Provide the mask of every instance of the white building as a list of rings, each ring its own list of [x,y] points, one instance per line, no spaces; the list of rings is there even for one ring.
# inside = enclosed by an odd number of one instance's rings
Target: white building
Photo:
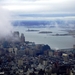
[[[23,61],[24,60],[20,59],[18,61],[18,66],[22,66],[23,65]]]

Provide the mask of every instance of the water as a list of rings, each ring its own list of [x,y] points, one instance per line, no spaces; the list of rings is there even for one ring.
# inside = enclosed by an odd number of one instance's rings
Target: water
[[[35,42],[37,44],[47,44],[53,49],[59,49],[72,48],[75,43],[75,38],[74,38],[71,36],[52,36],[52,34],[61,33],[61,34],[64,33],[68,33],[65,31],[60,31],[64,29],[56,28],[29,28],[32,29],[37,30],[35,29],[42,31],[51,31],[54,33],[46,34],[40,34],[37,32],[26,32],[26,31],[28,28],[21,26],[17,26],[19,27],[15,27],[14,30],[21,32],[19,33],[24,33],[26,41]]]

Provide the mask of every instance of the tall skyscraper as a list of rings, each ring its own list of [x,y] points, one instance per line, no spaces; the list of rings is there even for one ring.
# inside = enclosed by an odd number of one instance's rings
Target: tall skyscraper
[[[21,33],[21,42],[24,43],[25,41],[25,37],[23,33]]]
[[[75,45],[73,45],[73,49],[75,50]]]
[[[17,31],[16,30],[13,34],[14,37],[19,37],[19,32]]]

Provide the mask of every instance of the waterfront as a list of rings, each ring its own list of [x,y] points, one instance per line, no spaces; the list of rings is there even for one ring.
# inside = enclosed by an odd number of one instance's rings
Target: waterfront
[[[61,34],[65,33],[65,34],[69,32],[64,31],[60,31],[65,29],[55,28],[29,28],[32,29],[42,31],[51,31],[54,33],[46,34],[40,34],[37,32],[26,32],[26,31],[28,28],[21,26],[17,26],[19,27],[15,27],[14,30],[17,31],[21,31],[19,32],[24,33],[26,41],[36,42],[34,43],[39,44],[47,44],[53,49],[59,49],[72,48],[75,43],[75,38],[72,37],[74,36],[50,36],[53,34],[60,33]]]

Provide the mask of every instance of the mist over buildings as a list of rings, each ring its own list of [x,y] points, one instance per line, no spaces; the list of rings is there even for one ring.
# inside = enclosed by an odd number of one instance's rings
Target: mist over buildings
[[[18,37],[14,37],[13,33],[14,33],[13,29],[14,29],[13,25],[11,23],[11,15],[9,11],[5,10],[0,7],[0,40],[4,40],[15,41],[17,40],[18,42],[19,38]]]
[[[10,21],[11,21],[11,15],[9,11],[5,10],[0,7],[0,40],[2,38],[6,38],[4,37],[8,38],[8,36],[12,36],[11,33],[13,29],[13,27]]]

